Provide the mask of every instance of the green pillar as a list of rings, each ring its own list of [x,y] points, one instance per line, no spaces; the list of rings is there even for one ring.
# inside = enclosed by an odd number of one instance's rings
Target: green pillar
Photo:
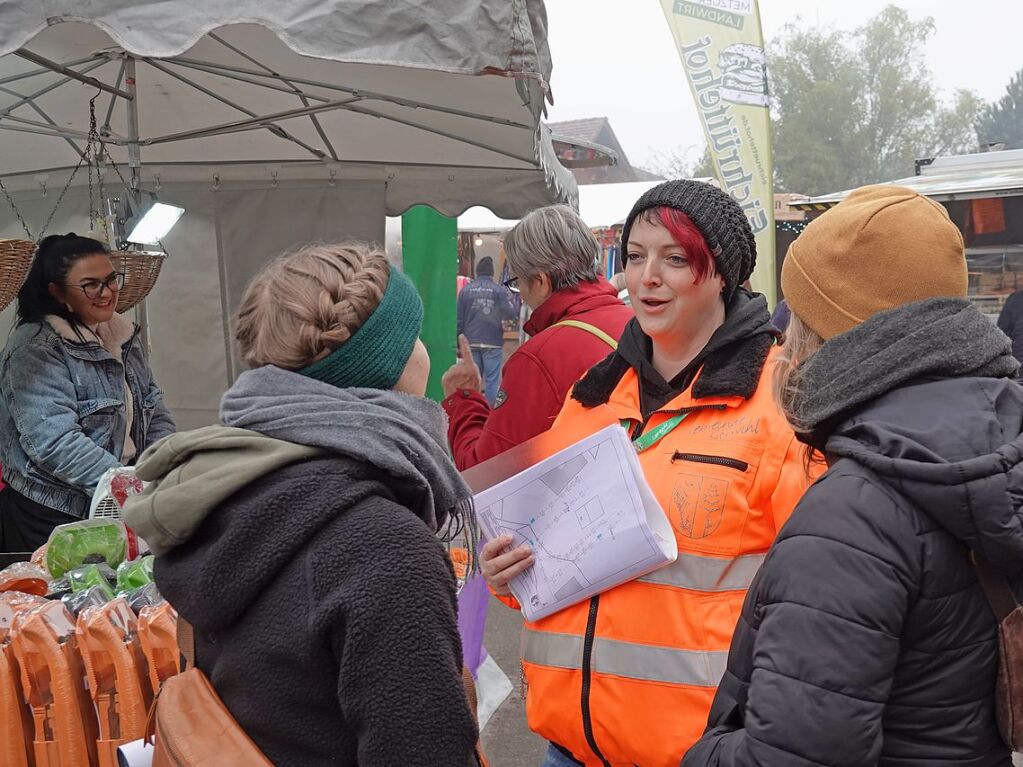
[[[430,353],[431,367],[427,396],[438,401],[443,398],[441,376],[456,361],[457,219],[445,217],[429,207],[420,205],[411,209],[402,216],[402,243],[404,271],[415,284],[423,300],[425,313],[421,339]]]

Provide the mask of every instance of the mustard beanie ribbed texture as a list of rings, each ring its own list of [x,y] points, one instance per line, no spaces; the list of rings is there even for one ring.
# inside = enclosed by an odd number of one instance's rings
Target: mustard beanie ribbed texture
[[[790,247],[782,268],[782,288],[790,309],[825,340],[845,332],[877,314],[909,303],[937,297],[965,297],[967,293],[967,267],[962,236],[943,206],[908,188],[886,185],[860,188],[812,222]]]

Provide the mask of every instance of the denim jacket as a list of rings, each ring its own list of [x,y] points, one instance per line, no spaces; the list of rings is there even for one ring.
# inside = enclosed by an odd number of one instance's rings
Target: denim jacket
[[[80,518],[87,517],[91,496],[104,472],[121,464],[127,420],[124,386],[129,386],[134,406],[131,436],[138,453],[175,430],[174,424],[152,375],[137,329],[126,318],[116,315],[108,324],[121,351],[120,360],[97,341],[82,341],[63,335],[47,322],[24,324],[13,331],[0,357],[0,463],[4,468],[4,479],[14,489],[35,502]]]

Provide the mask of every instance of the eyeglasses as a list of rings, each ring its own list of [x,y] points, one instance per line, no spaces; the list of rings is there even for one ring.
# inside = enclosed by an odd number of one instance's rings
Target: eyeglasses
[[[125,279],[125,274],[121,272],[114,272],[104,280],[88,280],[77,285],[67,285],[66,287],[82,290],[86,297],[93,300],[100,298],[105,290],[113,294],[119,292],[123,287]]]
[[[518,281],[519,278],[514,276],[506,280],[501,284],[505,287],[511,291],[517,293],[519,292]]]

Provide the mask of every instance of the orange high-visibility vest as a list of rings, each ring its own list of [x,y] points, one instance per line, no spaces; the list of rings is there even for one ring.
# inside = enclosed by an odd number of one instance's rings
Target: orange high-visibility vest
[[[712,700],[725,667],[730,641],[748,589],[775,537],[809,483],[802,459],[802,449],[772,399],[770,385],[775,349],[763,370],[753,398],[727,397],[693,399],[687,390],[652,416],[642,430],[647,434],[682,410],[690,413],[682,423],[639,456],[647,480],[674,528],[680,552],[676,563],[524,627],[523,668],[528,688],[526,708],[530,727],[541,736],[565,748],[586,765],[674,767],[705,729]],[[627,371],[606,404],[588,411],[569,398],[554,427],[604,408],[609,418],[641,424],[637,375]]]

